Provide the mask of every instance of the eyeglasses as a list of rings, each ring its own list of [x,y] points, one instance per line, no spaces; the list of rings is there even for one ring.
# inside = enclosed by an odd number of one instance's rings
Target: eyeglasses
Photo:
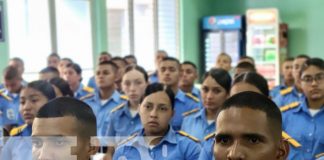
[[[324,73],[319,73],[314,76],[307,75],[301,78],[301,80],[307,84],[309,84],[313,83],[314,79],[317,83],[320,83],[324,81]]]

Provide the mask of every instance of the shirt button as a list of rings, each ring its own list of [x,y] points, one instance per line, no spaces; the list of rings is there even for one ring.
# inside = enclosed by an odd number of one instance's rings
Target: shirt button
[[[311,149],[307,149],[306,151],[309,152],[311,152]]]
[[[310,138],[312,135],[312,133],[309,133]]]

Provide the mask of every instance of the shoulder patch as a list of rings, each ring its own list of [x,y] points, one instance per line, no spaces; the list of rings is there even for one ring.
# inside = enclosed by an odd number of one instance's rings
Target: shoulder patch
[[[86,86],[85,87],[84,85],[83,90],[91,93],[94,92],[94,88]]]
[[[15,136],[22,132],[27,126],[27,124],[23,124],[25,125],[22,125],[18,127],[13,128],[10,132],[10,136]]]
[[[124,95],[121,95],[120,98],[124,100],[128,100],[128,96]]]
[[[180,130],[181,131],[178,131],[176,132],[183,136],[187,137],[192,140],[196,142],[200,142],[198,138],[197,140],[197,138],[192,136],[185,132]]]
[[[123,103],[119,105],[112,109],[110,113],[112,113],[124,107],[126,103]]]
[[[291,109],[295,108],[299,106],[299,102],[295,101],[297,102],[293,102],[287,105],[280,107],[280,111],[283,112],[284,112]]]
[[[324,157],[324,152],[316,155],[315,156],[316,160],[317,159],[321,157]]]
[[[209,140],[209,139],[214,137],[215,136],[215,132],[212,133],[204,137],[205,142],[206,141]]]
[[[301,144],[298,142],[285,132],[283,130],[282,132],[282,137],[290,143],[288,144],[290,144],[294,147],[296,148],[301,147]]]
[[[183,113],[182,116],[187,116],[197,112],[201,109],[198,108],[196,108],[194,109]]]
[[[14,100],[12,98],[4,94],[2,90],[0,93],[0,96],[4,97],[6,100],[10,101]]]
[[[127,139],[124,140],[119,143],[118,146],[122,145],[128,142],[134,138],[140,133],[137,132],[135,133],[127,138]]]
[[[197,102],[200,102],[200,99],[192,94],[193,93],[186,93],[186,96],[192,99]]]
[[[290,87],[286,88],[282,90],[280,90],[280,94],[283,95],[285,95],[292,92],[293,88],[294,87]]]
[[[94,96],[94,93],[90,93],[80,98],[81,102],[82,101],[86,99],[90,98]]]

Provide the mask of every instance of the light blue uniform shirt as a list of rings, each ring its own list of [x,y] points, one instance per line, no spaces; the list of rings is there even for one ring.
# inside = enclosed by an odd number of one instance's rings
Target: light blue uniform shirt
[[[200,144],[188,138],[177,133],[170,127],[169,131],[167,133],[159,143],[150,149],[144,140],[143,135],[144,137],[144,130],[143,130],[127,142],[122,145],[118,147],[113,157],[113,160],[122,160],[120,159],[129,160],[193,160],[198,159],[199,154],[201,149]]]
[[[283,88],[284,89],[288,87],[285,85],[281,85],[283,84],[279,85],[278,85],[271,89],[270,93],[268,94],[272,97],[270,98],[274,98],[278,96],[279,94],[280,96],[280,92]]]
[[[13,124],[17,124],[17,114],[12,105],[14,104],[10,103],[11,102],[0,95],[0,113],[1,111],[0,118],[0,126],[8,125]]]
[[[128,137],[138,131],[143,128],[141,123],[139,114],[137,113],[133,118],[132,116],[127,102],[123,102],[124,105],[122,106],[117,110],[111,112],[108,117],[108,121],[110,122],[108,126],[108,131],[107,136],[113,137],[111,136],[116,136],[116,141],[117,141],[121,140],[117,137],[123,137],[121,138]]]
[[[94,93],[94,96],[84,100],[92,109],[96,117],[97,121],[97,134],[98,136],[102,136],[107,135],[107,128],[109,124],[108,116],[112,109],[113,109],[122,103],[126,101],[122,99],[121,96],[118,91],[115,90],[112,95],[105,104],[101,105],[101,100],[99,96],[99,92],[98,91]]]
[[[18,134],[14,136],[9,138],[7,142],[5,144],[2,150],[1,157],[0,159],[3,160],[31,160],[32,158],[32,142],[31,140],[32,126],[30,125],[25,128]]]
[[[201,152],[199,156],[199,160],[213,160],[215,159],[213,153],[214,137],[212,137],[202,142],[202,147]]]
[[[279,94],[279,95],[276,96],[278,97],[273,98],[273,100],[277,105],[278,107],[282,107],[291,103],[300,101],[301,96],[302,98],[302,93],[299,93],[296,88],[297,87],[293,87],[293,90],[291,92],[284,95]]]
[[[95,81],[95,77],[93,75],[89,80],[87,86],[88,86],[96,90],[98,90],[98,88]]]
[[[196,112],[184,117],[184,118],[181,129],[182,130],[199,139],[199,140],[203,140],[205,136],[209,135],[210,133],[215,132],[215,122],[214,122],[210,124],[207,123],[206,113],[206,109],[204,108]]]
[[[19,94],[13,94],[9,93],[9,91],[5,89],[2,93],[3,94],[11,98],[11,100],[9,101],[2,96],[0,96],[0,109],[2,105],[3,106],[7,105],[8,106],[3,108],[6,113],[5,113],[6,115],[10,120],[11,121],[7,123],[20,125],[24,124],[24,121],[21,115],[20,114],[19,110],[20,102]]]
[[[175,97],[175,102],[174,109],[175,113],[172,119],[172,123],[171,123],[174,130],[178,130],[180,129],[182,124],[183,116],[182,114],[188,111],[190,111],[196,108],[201,108],[200,102],[198,102],[187,96],[186,95],[184,92],[179,89]]]
[[[93,93],[93,92],[86,90],[84,85],[80,83],[80,84],[77,91],[74,93],[74,98],[79,99],[91,93]],[[92,87],[91,90],[93,90]]]
[[[155,83],[159,82],[157,71],[156,70],[153,74],[149,75],[149,82],[151,83]]]
[[[299,106],[297,107],[283,112],[283,130],[287,132],[291,137],[299,142],[303,146],[298,149],[291,147],[290,151],[289,158],[290,159],[300,152],[301,152],[305,159],[310,160],[315,159],[315,155],[319,154],[324,152],[324,106],[321,107],[320,111],[313,116],[311,116],[308,106],[306,102],[306,98],[302,98]]]
[[[201,94],[199,89],[195,87],[194,86],[191,93],[195,96],[198,97],[201,102]]]

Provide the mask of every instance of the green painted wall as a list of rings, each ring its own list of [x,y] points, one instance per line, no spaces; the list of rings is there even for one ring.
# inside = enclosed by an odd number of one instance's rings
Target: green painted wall
[[[8,62],[9,58],[8,49],[9,51],[8,36],[8,24],[7,17],[6,2],[5,0],[1,1],[3,2],[3,14],[4,34],[4,42],[0,42],[0,72],[1,78],[3,70],[6,66]],[[2,78],[1,79],[0,77],[0,82],[2,82]]]

